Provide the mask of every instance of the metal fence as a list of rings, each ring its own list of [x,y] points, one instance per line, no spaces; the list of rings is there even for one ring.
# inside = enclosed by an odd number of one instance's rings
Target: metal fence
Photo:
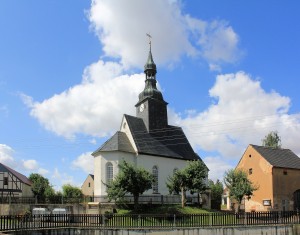
[[[109,203],[108,197],[104,196],[84,196],[76,198],[72,198],[60,196],[54,196],[50,198],[26,197],[0,197],[0,204],[41,204],[45,203],[52,204],[80,203],[96,202],[105,203]],[[139,204],[176,204],[181,203],[181,195],[150,195],[152,196],[144,195],[139,195]],[[200,198],[197,195],[187,196],[187,203],[191,203],[191,204],[200,202]],[[123,199],[123,203],[133,203],[133,196],[127,194]]]
[[[93,215],[83,214],[79,215],[75,214],[61,214],[57,215],[53,214],[47,215],[32,215],[20,216],[0,216],[0,232],[3,231],[34,230],[56,228],[100,228],[147,229],[160,228],[205,227],[245,226],[266,225],[291,224],[300,224],[300,215],[298,211],[286,211],[284,212],[262,212],[240,213],[217,213],[187,214],[182,215],[174,214],[154,215],[146,214],[132,214],[128,215],[108,214],[97,214]]]

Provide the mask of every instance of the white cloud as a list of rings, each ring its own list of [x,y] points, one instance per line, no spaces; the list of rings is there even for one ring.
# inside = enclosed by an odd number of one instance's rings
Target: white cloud
[[[119,58],[125,66],[132,65],[141,67],[145,61],[147,51],[145,50],[147,41],[146,37],[146,33],[150,33],[153,38],[153,50],[156,56],[157,63],[161,63],[178,60],[181,54],[186,53],[193,54],[194,49],[188,40],[188,33],[186,29],[186,25],[180,9],[177,3],[173,2],[157,0],[152,0],[150,6],[148,1],[132,0],[129,5],[127,1],[108,0],[93,0],[90,12],[90,20],[96,33],[103,45],[103,49],[106,55]]]
[[[76,168],[78,168],[84,171],[85,173],[90,174],[94,174],[94,159],[92,155],[90,154],[93,152],[87,152],[82,154],[76,159],[72,162],[72,166]]]
[[[44,169],[39,167],[39,163],[36,160],[32,159],[24,160],[20,160],[20,161],[13,156],[15,151],[10,147],[9,146],[4,144],[0,144],[0,162],[20,172],[20,173],[24,173],[24,171],[28,173],[28,172],[32,173],[33,172],[37,172],[43,175],[46,175],[48,172],[48,170]]]
[[[125,112],[131,115],[135,113],[133,104],[137,103],[137,98],[144,85],[144,74],[125,75],[125,68],[132,66],[142,67],[147,57],[147,49],[145,50],[146,33],[151,33],[153,37],[153,52],[155,56],[155,61],[159,63],[171,63],[178,60],[183,55],[201,55],[208,60],[212,70],[220,70],[219,62],[232,62],[236,60],[238,37],[231,27],[222,21],[205,22],[182,13],[179,1],[157,0],[151,1],[151,11],[149,11],[149,3],[145,1],[135,0],[130,4],[126,2],[113,0],[93,0],[89,14],[90,21],[103,46],[103,50],[108,56],[120,59],[120,63],[116,62],[105,62],[101,60],[87,67],[84,72],[82,82],[60,93],[40,102],[35,101],[29,95],[21,94],[23,101],[31,110],[30,114],[39,121],[44,128],[66,138],[71,138],[78,134],[82,134],[101,137],[112,134],[119,126],[120,118]],[[217,49],[221,52],[216,53]]]
[[[38,173],[44,176],[48,174],[49,172],[49,170],[43,168],[39,168],[38,171]]]
[[[130,76],[126,75],[119,75],[123,71],[121,66],[116,63],[105,63],[101,60],[89,66],[84,71],[82,83],[50,98],[41,102],[31,102],[31,115],[37,119],[47,129],[59,135],[70,138],[79,133],[95,136],[105,136],[110,134],[120,127],[120,118],[124,113],[135,114],[134,104],[138,101],[138,94],[142,91],[144,84],[144,74],[135,74]]]
[[[239,36],[235,32],[231,26],[225,21],[219,21],[215,20],[210,22],[208,22],[188,16],[186,16],[186,20],[190,29],[192,32],[196,41],[195,45],[196,44],[200,53],[210,64],[210,68],[213,70],[220,70],[220,63],[234,63],[238,61],[241,57],[243,53],[238,47],[239,43]]]
[[[239,58],[240,53],[238,47],[239,38],[232,28],[227,22],[214,20],[215,21],[207,22],[182,13],[180,1],[156,0],[151,1],[151,10],[149,10],[149,2],[138,0],[132,0],[130,5],[126,1],[109,0],[93,0],[89,17],[93,27],[101,42],[106,55],[120,59],[125,66],[136,66],[141,67],[146,55],[145,51],[146,33],[150,33],[153,38],[153,50],[158,63],[170,63],[180,60],[181,55],[200,55],[210,62],[218,63],[223,62],[236,62]]]
[[[271,131],[277,130],[282,140],[282,148],[291,148],[296,154],[300,154],[300,147],[298,143],[300,136],[300,114],[288,114],[290,103],[290,99],[279,94],[274,91],[270,92],[266,92],[261,86],[260,82],[252,79],[249,75],[243,72],[239,72],[235,74],[218,75],[215,85],[210,89],[209,93],[214,103],[206,110],[189,116],[180,120],[177,114],[176,119],[177,124],[183,126],[190,141],[197,149],[201,149],[205,151],[218,152],[224,159],[230,159],[239,160],[248,144],[261,144],[261,139]]]
[[[215,182],[217,179],[222,180],[224,176],[225,171],[226,171],[235,167],[236,166],[234,166],[230,164],[225,161],[220,157],[205,157],[203,160],[209,169],[209,179],[213,180]]]
[[[23,160],[23,166],[25,169],[25,170],[29,171],[33,171],[37,170],[39,166],[38,165],[37,161],[35,160],[29,159],[31,160]]]
[[[10,167],[15,167],[16,163],[13,156],[14,152],[14,150],[9,146],[5,144],[0,144],[0,162]]]

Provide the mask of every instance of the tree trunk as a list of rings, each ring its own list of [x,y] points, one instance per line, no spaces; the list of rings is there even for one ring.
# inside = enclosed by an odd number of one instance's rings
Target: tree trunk
[[[139,195],[133,195],[134,199],[134,210],[136,211],[138,208],[138,203]]]
[[[186,207],[185,206],[186,196],[185,192],[186,193],[184,190],[184,187],[181,187],[181,191],[182,199],[181,197],[182,201],[181,199],[182,208]]]

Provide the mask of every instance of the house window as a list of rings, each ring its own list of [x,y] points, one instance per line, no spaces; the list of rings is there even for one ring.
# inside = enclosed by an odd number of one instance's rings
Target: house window
[[[113,164],[110,162],[109,161],[106,165],[106,184],[110,184],[112,182],[113,178]]]
[[[158,193],[158,168],[157,166],[153,166],[152,170],[152,174],[154,178],[154,181],[152,185],[153,193]]]
[[[89,188],[91,185],[89,181],[88,186]]]
[[[252,157],[250,153],[249,156],[250,159]]]
[[[251,167],[249,170],[249,174],[250,176],[253,172],[253,169]]]
[[[8,177],[4,177],[4,185],[8,185]]]
[[[283,175],[287,175],[287,173],[288,175],[287,170],[283,170]]]

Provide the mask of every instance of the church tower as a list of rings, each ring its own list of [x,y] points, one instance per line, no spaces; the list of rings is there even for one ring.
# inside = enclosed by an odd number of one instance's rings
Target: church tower
[[[156,65],[153,60],[151,49],[151,41],[150,44],[150,48],[147,61],[144,67],[145,78],[145,87],[143,91],[139,95],[139,102],[135,105],[136,109],[136,116],[143,119],[148,132],[155,132],[156,130],[165,128],[168,126],[167,109],[167,105],[168,103],[164,101],[162,94],[157,88],[156,85],[157,81],[156,80],[156,75],[157,71],[156,69]]]

